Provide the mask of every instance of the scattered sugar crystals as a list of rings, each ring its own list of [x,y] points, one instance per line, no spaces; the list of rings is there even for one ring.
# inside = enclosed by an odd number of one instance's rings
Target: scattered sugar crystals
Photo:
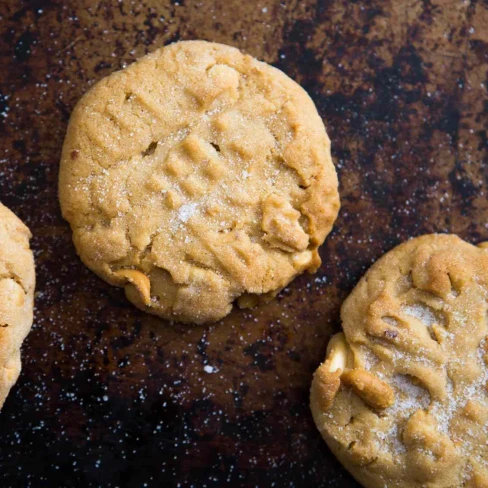
[[[415,304],[413,305],[404,305],[401,310],[406,314],[415,317],[423,323],[428,327],[432,326],[436,322],[436,318],[432,311],[428,306],[421,304]]]
[[[485,385],[488,381],[488,369],[485,364],[483,358],[486,338],[480,345],[477,351],[477,361],[480,365],[480,373],[476,381],[470,384],[458,387],[456,392],[456,386],[449,377],[447,385],[447,395],[446,393],[447,402],[444,403],[434,402],[430,411],[435,417],[438,422],[440,430],[445,433],[449,432],[450,423],[455,414],[466,406],[469,401],[474,401],[486,404],[486,394]]]
[[[480,373],[474,382],[466,385],[456,384],[449,377],[446,368],[446,395],[444,401],[434,400],[432,402],[428,390],[416,384],[412,378],[407,375],[396,374],[389,379],[389,383],[395,387],[396,393],[395,403],[384,412],[393,422],[389,431],[385,433],[381,431],[375,431],[377,439],[384,448],[392,449],[396,454],[405,453],[405,447],[400,439],[402,426],[396,419],[402,419],[406,421],[415,412],[419,410],[427,410],[437,421],[439,432],[449,435],[450,426],[453,419],[470,401],[475,401],[486,405],[486,394],[484,386],[488,383],[488,370],[483,359],[485,348],[485,339],[480,345],[477,351],[477,362],[480,367]],[[423,323],[430,323],[431,317],[422,310],[417,309],[412,312],[419,315],[422,313]],[[468,445],[466,441],[461,448],[468,449]],[[366,363],[366,369],[372,368]],[[464,361],[470,357],[458,360]],[[471,434],[476,438],[476,433]],[[474,447],[470,446],[470,450]]]
[[[363,363],[362,367],[366,370],[369,371],[379,362],[379,358],[367,347],[363,346],[360,346],[359,350],[361,354],[360,353],[361,360],[362,358]]]
[[[391,420],[391,424],[389,430],[385,432],[381,430],[375,430],[376,437],[381,446],[398,454],[406,452],[406,448],[400,439],[401,431],[401,426],[397,419],[404,419],[405,421],[415,412],[420,409],[427,409],[430,402],[430,396],[427,390],[415,384],[409,375],[397,374],[391,377],[389,381],[391,385],[396,387],[395,403],[384,412]]]
[[[386,411],[395,416],[401,414],[403,418],[409,416],[414,412],[420,409],[425,409],[429,406],[430,400],[430,395],[426,389],[416,385],[408,375],[397,374],[392,377],[390,381],[397,389],[396,400],[394,404]]]
[[[198,203],[194,202],[195,203],[189,203],[184,205],[179,208],[178,213],[178,218],[180,221],[185,223],[198,212]]]
[[[399,321],[395,318],[391,316],[385,316],[381,319],[385,322],[390,325],[395,326],[399,326]]]

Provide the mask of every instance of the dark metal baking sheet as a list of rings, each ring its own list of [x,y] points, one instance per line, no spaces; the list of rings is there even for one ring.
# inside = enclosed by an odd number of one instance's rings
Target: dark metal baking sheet
[[[134,1],[96,0],[1,0],[0,17],[0,199],[31,226],[38,276],[35,325],[23,348],[23,372],[0,414],[0,486],[81,486],[126,487],[162,486],[357,487],[326,448],[313,424],[307,403],[312,372],[323,358],[328,337],[340,327],[339,310],[341,302],[371,263],[386,251],[406,238],[428,232],[455,232],[473,243],[488,238],[486,103],[488,10],[486,2],[449,0],[416,1],[224,0]],[[237,310],[218,325],[191,328],[172,325],[138,311],[125,300],[122,290],[110,287],[85,268],[76,255],[68,226],[61,218],[57,200],[58,162],[70,111],[91,83],[172,40],[201,38],[231,44],[281,68],[308,90],[327,126],[340,179],[342,209],[334,230],[321,251],[323,265],[318,274],[299,277],[274,302],[250,312]]]

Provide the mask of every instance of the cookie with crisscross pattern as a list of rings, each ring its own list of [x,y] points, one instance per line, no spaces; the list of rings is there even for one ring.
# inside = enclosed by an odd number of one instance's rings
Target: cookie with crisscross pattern
[[[314,104],[303,89],[280,71],[231,47],[202,41],[174,43],[145,57],[126,68],[102,80],[83,97],[72,114],[62,156],[60,176],[60,199],[64,217],[70,222],[77,250],[85,264],[111,284],[124,286],[129,300],[142,309],[169,319],[199,323],[218,320],[228,314],[235,300],[243,307],[270,299],[299,273],[316,270],[320,264],[318,248],[331,229],[339,208],[336,173],[330,157],[330,143]]]

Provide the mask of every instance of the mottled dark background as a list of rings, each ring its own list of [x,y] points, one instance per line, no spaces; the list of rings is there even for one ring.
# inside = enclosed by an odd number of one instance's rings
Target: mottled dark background
[[[104,487],[209,487],[231,485],[237,487],[358,487],[327,450],[312,422],[308,406],[308,392],[312,373],[324,356],[328,337],[340,327],[339,305],[372,261],[403,239],[426,232],[454,232],[473,242],[488,238],[487,88],[488,54],[488,5],[486,0],[285,1],[221,0],[185,1],[0,0],[0,199],[23,219],[32,230],[38,277],[35,325],[23,348],[23,371],[0,416],[0,486],[5,487],[99,486]],[[232,44],[284,70],[307,89],[326,122],[341,183],[342,210],[334,230],[322,249],[323,265],[318,274],[299,277],[272,303],[251,312],[235,311],[219,325],[188,328],[174,326],[136,310],[124,299],[123,292],[104,283],[82,265],[73,248],[69,228],[60,215],[56,193],[59,158],[70,111],[89,85],[157,47],[181,39],[197,38]]]

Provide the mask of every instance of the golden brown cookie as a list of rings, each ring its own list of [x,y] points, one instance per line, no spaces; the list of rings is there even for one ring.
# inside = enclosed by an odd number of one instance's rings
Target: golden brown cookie
[[[29,247],[30,232],[24,224],[9,210],[0,203],[0,408],[1,408],[11,388],[16,382],[21,370],[20,346],[31,329],[33,318],[33,304],[35,281],[35,272],[33,255]]]
[[[488,342],[488,248],[474,246],[453,235],[426,235],[406,242],[386,254],[371,267],[342,306],[341,315],[344,331],[331,339],[326,360],[316,371],[311,388],[311,408],[316,425],[332,451],[359,482],[367,488],[457,488],[461,487],[484,488],[488,487]]]
[[[218,320],[229,313],[235,300],[243,307],[271,299],[299,273],[316,270],[320,264],[318,248],[330,231],[339,209],[338,182],[330,154],[330,142],[314,104],[303,89],[280,71],[231,47],[202,41],[174,43],[144,57],[127,68],[100,81],[80,101],[72,114],[62,154],[59,191],[63,215],[70,222],[77,251],[86,265],[111,284],[125,287],[127,298],[140,308],[165,318],[186,322],[202,323]]]

